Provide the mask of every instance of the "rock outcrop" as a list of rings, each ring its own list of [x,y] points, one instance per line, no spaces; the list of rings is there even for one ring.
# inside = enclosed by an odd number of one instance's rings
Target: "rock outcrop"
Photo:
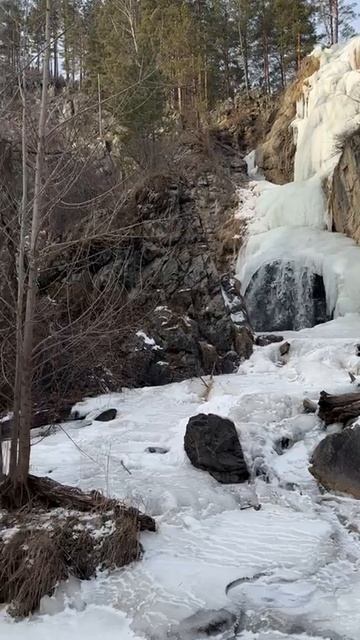
[[[83,396],[107,392],[121,387],[163,384],[199,375],[234,371],[242,359],[252,354],[253,336],[240,294],[235,291],[231,274],[242,237],[241,221],[234,215],[237,205],[236,186],[246,180],[245,165],[234,134],[214,128],[205,135],[188,131],[169,143],[165,161],[159,156],[156,166],[131,170],[127,180],[118,180],[122,170],[119,158],[107,146],[89,160],[82,154],[67,164],[70,186],[65,198],[56,181],[49,196],[54,203],[39,242],[39,257],[37,328],[36,343],[45,341],[46,351],[36,349],[36,372],[33,395],[37,411],[64,403],[72,405]],[[0,179],[0,201],[16,202],[22,196],[16,181],[19,164],[19,140],[5,143],[0,141],[0,166],[4,165],[4,185]],[[3,300],[14,299],[14,291],[8,291],[10,282],[16,287],[16,267],[12,242],[0,250],[0,261],[9,271],[1,284]],[[14,344],[4,344],[3,359],[10,372],[2,377],[11,380]],[[49,157],[49,173],[55,168],[62,140],[55,139]],[[5,228],[15,213],[3,208],[0,223]],[[0,386],[1,398],[12,397],[4,382]],[[15,317],[8,317],[5,326],[14,327]],[[9,173],[14,156],[17,168]],[[64,173],[62,185],[67,181]]]
[[[354,426],[345,429],[341,432],[328,435],[318,445],[313,454],[311,461],[310,471],[315,478],[328,490],[338,491],[348,493],[356,498],[360,499],[360,426]]]
[[[360,243],[360,133],[355,133],[345,141],[343,151],[340,159],[334,171],[329,188],[328,199],[333,231],[341,232],[352,238],[358,243]]]
[[[242,448],[234,424],[231,420],[212,414],[201,414],[191,417],[186,428],[184,443],[185,450],[191,462],[195,467],[209,472],[215,479],[224,484],[239,483],[246,482],[249,478],[249,472],[244,458]]]

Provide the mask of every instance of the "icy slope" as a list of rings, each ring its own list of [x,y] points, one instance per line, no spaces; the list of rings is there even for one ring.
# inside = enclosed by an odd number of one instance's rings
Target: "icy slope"
[[[74,640],[78,638],[113,640],[164,639],[169,631],[181,633],[181,621],[199,610],[224,608],[244,613],[238,638],[245,640],[305,640],[325,638],[357,640],[360,623],[360,541],[355,529],[360,526],[360,510],[356,500],[321,494],[307,467],[310,454],[324,433],[316,416],[302,414],[302,401],[305,396],[316,400],[325,383],[328,391],[350,391],[348,371],[359,374],[359,359],[354,355],[360,328],[360,318],[348,316],[314,329],[287,335],[292,344],[287,363],[280,367],[278,345],[255,349],[253,357],[242,366],[238,374],[216,377],[208,398],[204,383],[197,379],[165,387],[130,391],[96,399],[77,407],[82,413],[93,412],[84,423],[66,424],[66,430],[77,446],[61,431],[33,444],[31,470],[86,489],[98,488],[143,507],[157,518],[158,534],[143,534],[144,560],[124,569],[81,584],[76,582],[60,588],[54,597],[43,599],[41,614],[28,621],[13,623],[4,613],[0,615],[0,636],[12,640],[37,640],[50,636],[57,640]],[[200,411],[218,413],[234,420],[255,482],[249,485],[222,486],[206,473],[192,468],[183,451],[183,438],[187,418]],[[97,408],[118,407],[119,417],[108,424],[93,421]],[[160,446],[169,450],[165,455],[145,453],[148,446]],[[277,443],[287,437],[293,444],[282,456]],[[226,585],[240,578],[245,578],[226,595]],[[250,507],[261,503],[260,512]]]
[[[312,55],[317,56],[320,62],[320,68],[306,82],[303,95],[297,105],[297,115],[293,125],[297,147],[295,158],[295,182],[303,181],[319,174],[326,177],[336,164],[340,155],[339,143],[345,134],[350,133],[360,125],[360,37],[356,37],[345,44],[337,45],[329,49],[317,48]]]
[[[345,44],[322,50],[318,48],[312,54],[320,58],[320,69],[304,82],[303,94],[298,102],[296,118],[293,123],[296,146],[294,182],[283,185],[273,185],[262,179],[254,164],[254,153],[248,157],[250,177],[255,181],[251,186],[254,200],[251,205],[248,196],[244,212],[240,194],[239,217],[243,216],[248,223],[249,242],[240,255],[237,271],[244,293],[253,276],[262,266],[275,260],[294,261],[301,280],[305,268],[324,278],[328,315],[340,316],[349,313],[360,312],[360,248],[351,240],[339,234],[328,233],[332,227],[322,186],[331,174],[341,154],[341,144],[343,137],[360,127],[360,36]]]

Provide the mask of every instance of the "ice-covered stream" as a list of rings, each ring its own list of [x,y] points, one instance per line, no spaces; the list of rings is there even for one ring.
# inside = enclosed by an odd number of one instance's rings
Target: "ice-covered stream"
[[[360,318],[355,314],[300,332],[285,335],[292,345],[286,363],[280,361],[277,344],[255,350],[253,357],[243,364],[238,374],[216,377],[209,395],[202,381],[197,379],[164,387],[136,390],[86,401],[78,410],[89,414],[84,426],[75,422],[66,429],[79,448],[61,431],[32,446],[32,471],[87,489],[98,488],[143,507],[157,518],[158,532],[141,536],[145,551],[143,561],[108,575],[103,573],[94,580],[62,586],[53,598],[44,598],[40,614],[25,622],[16,623],[0,614],[0,637],[15,640],[95,638],[130,640],[145,638],[163,639],[170,630],[181,632],[182,621],[199,610],[225,608],[241,616],[237,638],[244,640],[307,640],[319,638],[358,640],[360,624],[360,503],[349,498],[321,493],[307,468],[310,454],[325,432],[316,416],[302,413],[302,398],[316,399],[325,384],[328,391],[350,391],[349,371],[358,376],[360,360],[355,354],[360,328]],[[221,486],[205,472],[193,469],[183,450],[184,430],[188,417],[200,411],[229,416],[235,422],[254,480],[248,485]],[[99,407],[118,407],[119,417],[108,424],[91,420]],[[281,455],[277,443],[288,437],[292,446]],[[148,446],[159,446],[169,450],[166,454],[146,453]],[[247,578],[226,595],[226,585],[240,578]],[[259,512],[250,507],[261,503]]]

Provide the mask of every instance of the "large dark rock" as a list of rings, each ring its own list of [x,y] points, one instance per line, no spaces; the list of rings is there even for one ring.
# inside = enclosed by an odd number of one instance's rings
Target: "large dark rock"
[[[316,448],[311,459],[311,465],[309,469],[312,474],[326,489],[348,493],[355,497],[360,499],[360,427],[356,426],[354,427],[345,429],[340,433],[330,434],[323,439]]]
[[[213,414],[200,414],[190,418],[186,428],[184,443],[185,450],[190,460],[195,467],[208,471],[215,479],[224,484],[241,483],[249,480],[249,474],[235,427],[232,421]]]

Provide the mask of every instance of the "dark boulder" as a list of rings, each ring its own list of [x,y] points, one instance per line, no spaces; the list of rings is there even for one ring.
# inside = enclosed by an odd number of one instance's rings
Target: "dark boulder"
[[[235,427],[232,421],[213,414],[200,414],[190,418],[186,428],[184,443],[185,450],[190,460],[195,467],[209,472],[215,479],[224,484],[241,483],[249,480],[249,474]]]
[[[311,459],[311,465],[309,469],[311,473],[326,489],[331,490],[349,493],[356,498],[360,498],[360,427],[357,426],[345,429],[340,433],[330,434],[323,439],[316,448]]]
[[[112,408],[111,408],[101,412],[97,417],[96,415],[95,421],[106,422],[114,420],[117,416],[117,410]]]
[[[237,617],[233,613],[224,609],[218,610],[201,610],[185,619],[175,628],[170,633],[170,638],[173,637],[183,640],[192,640],[200,636],[215,636],[229,629],[234,629],[237,622]]]
[[[284,342],[284,343],[280,345],[279,351],[281,356],[284,356],[288,354],[291,346],[289,342]]]
[[[161,447],[155,446],[150,446],[145,449],[146,454],[147,453],[155,454],[165,454],[169,452],[169,449]]]
[[[221,373],[226,374],[233,373],[239,367],[241,360],[240,356],[234,351],[230,351],[224,355],[221,360]]]

